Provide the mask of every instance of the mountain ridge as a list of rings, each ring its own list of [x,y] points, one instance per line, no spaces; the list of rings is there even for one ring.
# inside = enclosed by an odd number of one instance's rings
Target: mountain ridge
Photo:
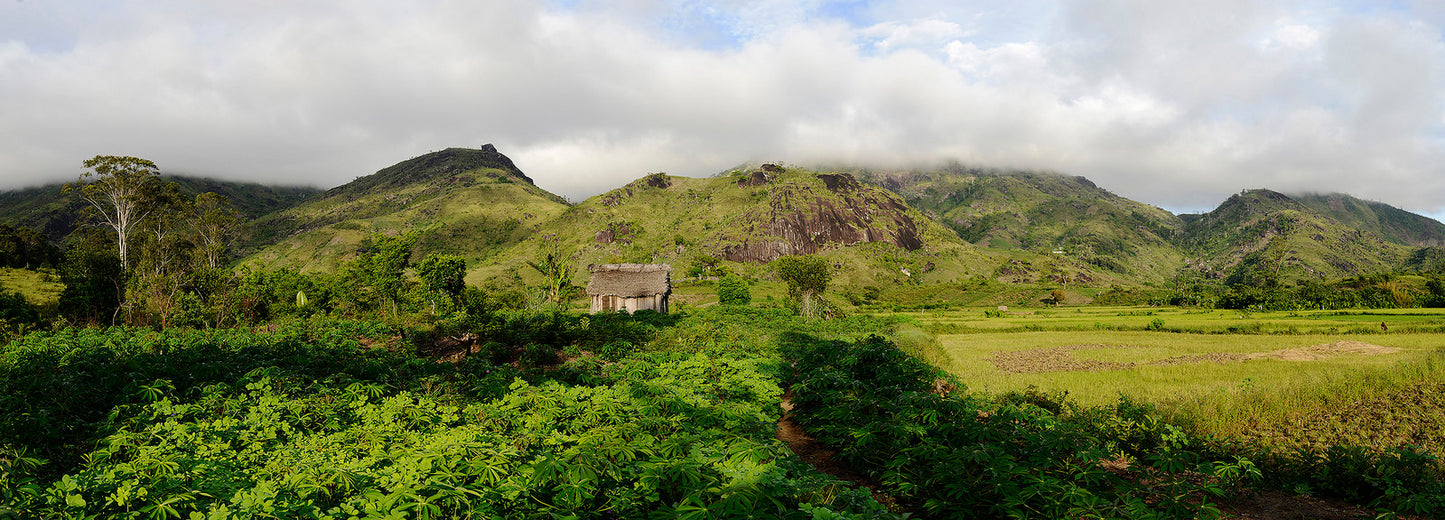
[[[562,243],[587,262],[671,262],[685,265],[717,259],[747,270],[783,255],[817,253],[832,258],[850,284],[950,282],[980,275],[1006,283],[1164,284],[1188,272],[1231,283],[1285,283],[1435,266],[1445,241],[1445,224],[1398,208],[1341,194],[1285,194],[1266,189],[1242,190],[1203,214],[1178,214],[1117,195],[1083,177],[1047,172],[968,167],[954,162],[931,168],[884,170],[853,167],[818,168],[761,164],[734,168],[703,179],[653,173],[574,204],[537,186],[508,157],[489,144],[477,149],[450,148],[413,157],[323,192],[312,188],[306,201],[277,200],[264,215],[248,214],[256,224],[241,248],[247,265],[332,271],[370,234],[417,234],[417,254],[449,253],[470,259],[475,278],[517,270],[545,240]],[[24,197],[0,192],[0,223],[16,221],[15,215],[58,197]]]

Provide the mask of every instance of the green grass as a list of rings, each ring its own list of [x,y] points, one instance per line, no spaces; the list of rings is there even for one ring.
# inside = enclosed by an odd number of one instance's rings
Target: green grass
[[[1257,312],[1169,307],[1067,307],[1011,308],[1001,317],[989,317],[984,313],[997,310],[991,307],[958,310],[924,311],[902,313],[918,318],[938,334],[1019,331],[1083,331],[1144,330],[1159,320],[1163,331],[1199,334],[1353,334],[1366,335],[1386,332],[1379,324],[1385,323],[1389,333],[1412,332],[1445,332],[1445,309],[1395,309]]]
[[[1394,369],[1400,365],[1423,363],[1437,356],[1445,334],[1398,334],[1376,335],[1366,338],[1329,335],[1207,335],[1144,331],[1054,331],[1046,332],[1011,332],[947,335],[940,336],[940,343],[949,355],[947,368],[973,390],[1003,392],[1034,386],[1049,390],[1065,390],[1082,405],[1098,405],[1115,401],[1121,392],[1144,401],[1163,404],[1188,401],[1209,395],[1226,397],[1248,387],[1280,388],[1296,381],[1317,382],[1339,379],[1356,372]],[[1136,364],[1128,368],[1094,371],[1064,371],[1033,373],[1010,373],[1002,371],[990,359],[996,354],[1077,345],[1100,345],[1106,348],[1070,350],[1069,355],[1074,359]],[[1331,343],[1343,339],[1357,339],[1371,344],[1401,349],[1396,353],[1371,355],[1347,353],[1313,361],[1288,361],[1269,358],[1220,362],[1207,361],[1167,365],[1150,364],[1172,358],[1216,354],[1250,355]]]
[[[1235,311],[1170,308],[1088,307],[1023,310],[986,318],[985,310],[904,312],[937,333],[945,357],[933,361],[954,374],[972,391],[999,393],[1037,388],[1049,392],[1066,392],[1071,400],[1083,406],[1108,405],[1125,395],[1138,402],[1154,403],[1169,420],[1203,431],[1281,447],[1324,446],[1333,443],[1354,443],[1383,449],[1404,443],[1416,444],[1445,457],[1445,438],[1436,429],[1445,405],[1445,309],[1408,309],[1247,313]],[[1352,341],[1387,348],[1371,352],[1333,351],[1306,360],[1284,356],[1279,352],[1341,342]],[[1000,367],[1033,369],[1032,374],[1005,370]],[[1054,357],[1044,357],[1043,349],[1055,349]]]
[[[20,293],[30,304],[45,308],[52,308],[58,304],[60,295],[64,288],[64,284],[60,283],[57,275],[52,272],[10,268],[0,268],[0,288]]]

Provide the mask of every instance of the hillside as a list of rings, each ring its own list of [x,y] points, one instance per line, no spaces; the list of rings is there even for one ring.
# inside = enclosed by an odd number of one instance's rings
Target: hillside
[[[514,272],[529,280],[535,273],[522,267],[547,242],[576,253],[577,263],[662,262],[673,264],[680,275],[722,264],[761,280],[772,276],[762,265],[782,255],[817,253],[831,259],[840,291],[895,300],[954,301],[985,280],[1028,290],[1006,300],[1029,303],[1053,288],[1078,289],[1070,301],[1089,301],[1093,288],[1167,284],[1184,272],[1227,283],[1288,283],[1299,280],[1322,280],[1397,270],[1436,271],[1445,263],[1445,224],[1397,208],[1340,194],[1288,196],[1267,190],[1242,191],[1203,215],[1179,215],[1113,194],[1086,179],[1050,173],[972,168],[955,164],[929,169],[879,171],[859,168],[740,167],[701,180],[656,173],[574,205],[538,187],[506,156],[489,144],[477,149],[453,148],[414,157],[327,191],[167,176],[189,194],[211,191],[228,196],[253,225],[237,249],[248,266],[330,272],[353,255],[367,235],[416,233],[418,255],[449,252],[469,259],[471,281]],[[38,228],[58,238],[73,228],[79,201],[62,195],[59,185],[0,193],[0,224]],[[945,283],[928,291],[917,286]]]
[[[75,195],[62,193],[63,182],[36,187],[0,192],[0,224],[30,228],[41,232],[58,241],[73,231],[82,203]],[[245,219],[255,219],[267,214],[288,208],[321,192],[318,188],[301,186],[276,186],[176,175],[164,174],[160,177],[166,182],[175,182],[183,193],[193,197],[199,193],[213,192],[227,197]]]
[[[839,271],[834,282],[839,285],[884,285],[940,281],[989,273],[1000,260],[962,241],[888,191],[857,182],[850,174],[764,165],[758,168],[740,168],[709,178],[688,178],[656,173],[581,202],[539,229],[539,236],[555,240],[563,250],[578,252],[578,263],[656,262],[673,264],[679,278],[695,265],[723,263],[759,277],[771,276],[762,264],[784,255],[818,253],[829,259]],[[513,249],[511,264],[499,258],[481,276],[500,274],[533,255],[541,240],[531,239]]]
[[[905,201],[951,228],[962,240],[990,248],[1030,251],[1094,278],[1113,278],[1139,282],[1168,280],[1182,265],[1183,256],[1170,241],[1182,227],[1182,221],[1165,210],[1120,197],[1081,177],[1035,172],[989,170],[951,165],[933,170],[890,172],[862,172],[862,179],[897,192]]]
[[[1211,212],[1200,215],[1181,215],[1186,224],[1180,243],[1191,256],[1189,267],[1203,273],[1209,278],[1222,278],[1231,283],[1263,283],[1266,278],[1278,281],[1331,279],[1355,275],[1390,271],[1402,268],[1411,248],[1388,241],[1372,231],[1344,223],[1288,196],[1268,190],[1248,190],[1232,196]]]
[[[1327,216],[1344,225],[1364,231],[1369,231],[1393,243],[1416,247],[1445,246],[1445,225],[1433,219],[1378,202],[1363,200],[1349,195],[1336,193],[1332,194],[1310,194],[1290,195],[1293,199],[1321,214]]]
[[[535,186],[510,160],[489,144],[480,149],[452,148],[415,157],[333,189],[305,203],[258,220],[247,242],[243,264],[268,267],[291,267],[309,271],[330,271],[352,256],[364,237],[372,233],[395,234],[414,232],[419,234],[418,251],[422,254],[434,253],[457,254],[477,263],[533,234],[538,226],[561,214],[567,207],[565,200]]]

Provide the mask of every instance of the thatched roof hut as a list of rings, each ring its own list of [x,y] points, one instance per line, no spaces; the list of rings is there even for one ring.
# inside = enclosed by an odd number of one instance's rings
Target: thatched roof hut
[[[671,292],[670,281],[670,264],[645,264],[625,263],[617,264],[588,265],[588,269],[593,274],[586,290],[591,300],[591,312],[651,310],[666,314],[668,307],[668,298]]]

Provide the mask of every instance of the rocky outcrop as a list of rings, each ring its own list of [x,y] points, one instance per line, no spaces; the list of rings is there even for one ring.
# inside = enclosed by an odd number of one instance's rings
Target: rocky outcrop
[[[848,174],[820,174],[816,176],[823,181],[828,190],[835,192],[851,191],[856,190],[860,187],[859,182],[852,176]]]
[[[631,188],[652,188],[665,189],[671,186],[672,182],[670,177],[664,173],[652,173],[642,178],[627,184],[626,187]],[[630,189],[628,191],[629,197],[631,194]]]
[[[823,185],[803,182],[790,182],[774,185],[770,190],[770,201],[766,207],[755,209],[747,215],[735,241],[721,247],[721,257],[731,261],[765,263],[782,256],[815,253],[831,244],[844,245],[866,242],[887,242],[909,250],[922,248],[921,227],[903,202],[881,189],[863,187],[849,175],[818,175]]]
[[[605,228],[598,231],[594,234],[594,241],[598,244],[610,244],[614,242],[619,242],[625,244],[631,244],[633,236],[633,230],[629,224],[625,223],[614,223]]]

